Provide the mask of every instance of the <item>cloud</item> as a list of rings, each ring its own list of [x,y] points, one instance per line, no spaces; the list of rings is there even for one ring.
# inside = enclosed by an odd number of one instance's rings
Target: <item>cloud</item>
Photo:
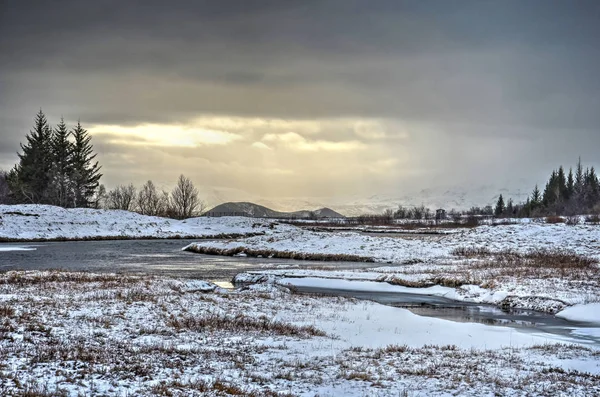
[[[265,150],[273,150],[269,146],[262,142],[253,142],[251,146],[258,149]]]
[[[176,125],[146,124],[131,127],[114,125],[99,125],[90,127],[89,132],[94,135],[98,136],[107,135],[111,143],[127,145],[147,145],[168,147],[172,146],[189,147],[194,147],[208,145],[226,145],[242,138],[241,136],[225,131],[207,129],[200,127]]]
[[[281,134],[267,134],[263,137],[263,141],[272,143],[284,146],[293,150],[308,151],[352,151],[365,149],[366,145],[358,141],[347,141],[337,142],[321,140],[309,140],[302,136],[294,132],[289,132]]]
[[[541,184],[549,167],[573,162],[580,155],[589,161],[597,160],[596,148],[600,146],[600,91],[599,2],[581,0],[574,5],[554,0],[508,1],[415,2],[342,0],[291,2],[272,1],[240,2],[178,1],[174,4],[157,0],[83,2],[72,0],[53,2],[24,0],[11,2],[0,11],[0,54],[11,54],[0,58],[0,166],[8,168],[17,161],[16,153],[40,106],[54,123],[62,114],[69,124],[78,119],[93,133],[107,184],[157,178],[169,184],[179,172],[189,173],[206,185],[249,190],[265,195],[312,193],[346,195],[426,185],[430,183],[467,184],[477,180],[522,177]]]

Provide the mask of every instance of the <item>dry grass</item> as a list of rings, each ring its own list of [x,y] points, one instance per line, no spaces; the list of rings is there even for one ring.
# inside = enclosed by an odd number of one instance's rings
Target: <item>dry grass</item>
[[[548,216],[545,218],[545,222],[548,224],[556,224],[565,223],[565,219],[559,216]]]
[[[0,304],[0,317],[10,317],[14,316],[16,312],[14,308],[14,307],[11,306],[7,304]]]
[[[250,390],[234,385],[229,382],[219,379],[212,382],[199,379],[197,380],[183,382],[179,380],[172,380],[168,382],[162,382],[150,388],[150,392],[154,395],[168,397],[188,395],[191,392],[201,392],[199,393],[215,396],[228,396],[251,397],[292,397],[295,395],[288,393],[280,393],[269,390]]]
[[[459,247],[451,251],[452,255],[470,258],[489,256],[493,254],[488,248],[484,247]]]
[[[571,251],[556,249],[537,249],[522,253],[516,251],[508,250],[493,252],[484,247],[461,247],[452,251],[453,255],[469,258],[485,258],[486,260],[471,263],[471,267],[475,269],[508,268],[533,268],[556,269],[584,269],[595,270],[597,261],[591,258],[576,253]]]
[[[269,320],[266,316],[257,317],[249,317],[242,314],[238,314],[233,316],[213,315],[202,317],[195,316],[175,317],[169,317],[168,324],[178,331],[187,330],[201,332],[216,330],[238,332],[254,332],[284,336],[308,337],[313,336],[326,336],[325,332],[322,331],[313,326],[297,326],[292,324]]]
[[[93,236],[65,237],[61,236],[48,238],[14,238],[0,237],[0,243],[38,242],[57,242],[80,241],[107,241],[130,240],[179,240],[183,239],[192,240],[190,239],[199,240],[232,239],[246,238],[265,235],[265,232],[255,232],[251,233],[224,233],[212,235],[173,235],[165,237],[158,237],[154,235],[142,236],[124,236],[120,235],[110,236]]]
[[[343,254],[332,254],[310,253],[306,253],[290,251],[281,251],[265,249],[251,249],[243,246],[231,248],[219,248],[193,245],[189,245],[185,250],[201,254],[209,255],[232,256],[243,254],[250,257],[272,258],[315,261],[332,261],[355,262],[374,262],[373,258],[355,255]]]
[[[0,285],[13,285],[21,287],[49,283],[114,283],[126,285],[139,282],[142,278],[137,276],[128,276],[116,274],[100,274],[81,272],[68,272],[55,269],[41,272],[30,272],[10,271],[0,272]]]

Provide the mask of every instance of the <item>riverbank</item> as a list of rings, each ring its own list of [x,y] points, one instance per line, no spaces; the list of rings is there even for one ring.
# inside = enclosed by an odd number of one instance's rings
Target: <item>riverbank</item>
[[[35,391],[39,396],[88,394],[103,395],[240,395],[244,396],[329,395],[364,396],[376,390],[380,396],[454,394],[478,396],[484,394],[572,395],[582,396],[600,393],[600,351],[596,348],[570,343],[568,339],[538,334],[524,334],[509,328],[453,322],[417,316],[406,310],[353,299],[300,295],[275,285],[256,285],[240,291],[226,291],[206,282],[157,277],[58,272],[0,272],[0,311],[3,320],[0,328],[0,394],[10,396]]]
[[[382,264],[371,268],[348,271],[338,271],[334,269],[270,269],[237,276],[235,282],[248,283],[272,279],[308,277],[335,280],[378,282],[381,286],[392,285],[416,289],[437,286],[446,287],[444,294],[451,299],[493,304],[503,308],[529,309],[555,314],[570,306],[591,304],[600,301],[600,226],[587,224],[570,225],[525,222],[517,224],[487,226],[458,230],[438,238],[414,235],[409,238],[375,236],[349,232],[319,232],[298,228],[286,230],[272,236],[260,236],[224,241],[205,241],[195,243],[185,249],[203,252],[232,252],[243,256],[247,252],[261,253],[265,258],[286,255],[323,257],[341,255],[362,257]]]
[[[229,239],[272,234],[277,226],[279,231],[292,226],[276,225],[271,221],[239,217],[213,218],[203,217],[179,220],[141,215],[133,212],[117,210],[69,209],[45,205],[0,205],[0,242],[31,242],[149,239]]]

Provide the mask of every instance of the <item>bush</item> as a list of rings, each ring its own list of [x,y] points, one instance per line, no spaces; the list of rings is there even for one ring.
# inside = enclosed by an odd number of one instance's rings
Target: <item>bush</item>
[[[554,224],[565,223],[565,219],[559,216],[547,216],[545,219],[546,223],[549,224]]]

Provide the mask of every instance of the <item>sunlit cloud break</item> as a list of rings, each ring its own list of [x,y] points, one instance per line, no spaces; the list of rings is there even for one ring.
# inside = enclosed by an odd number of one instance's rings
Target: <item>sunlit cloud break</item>
[[[192,126],[157,124],[143,124],[138,126],[128,127],[116,125],[99,125],[89,128],[89,132],[95,135],[108,135],[111,137],[108,142],[129,145],[160,146],[183,147],[194,147],[210,145],[225,145],[237,140],[241,139],[241,136],[227,131],[222,131]]]

